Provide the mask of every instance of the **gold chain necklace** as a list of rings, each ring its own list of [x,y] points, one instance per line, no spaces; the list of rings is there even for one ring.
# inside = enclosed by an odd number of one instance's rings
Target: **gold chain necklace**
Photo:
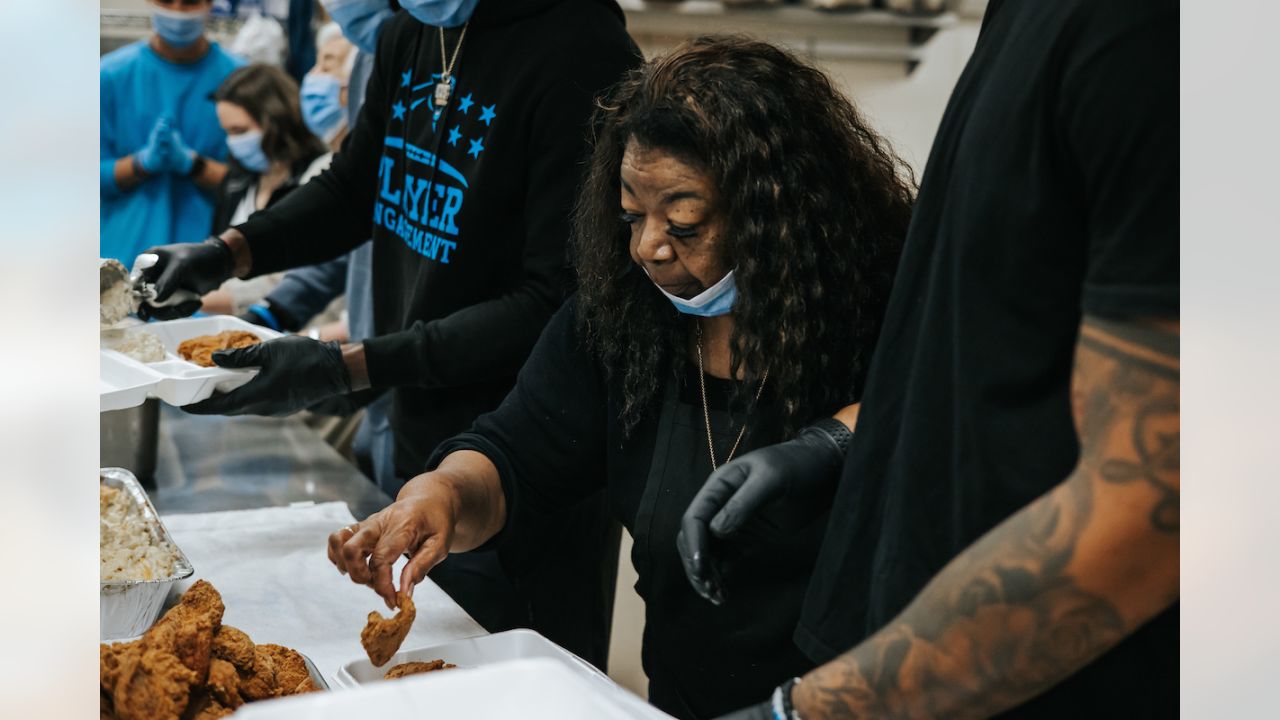
[[[454,50],[452,60],[446,59],[445,46],[445,37],[443,27],[438,28],[440,37],[440,45],[442,72],[440,80],[434,87],[434,103],[437,109],[437,114],[449,101],[452,89],[451,84],[452,71],[458,59],[462,45],[469,24],[469,20],[464,26]]]
[[[699,322],[695,326],[697,340],[695,345],[697,353],[701,396],[704,413],[704,418],[711,464],[713,471],[719,467],[714,450],[714,445],[709,414],[709,407],[706,390],[705,374],[701,344],[702,331]],[[747,429],[747,423],[744,418],[744,422],[731,449],[725,459],[725,463],[730,462],[739,446]],[[762,376],[753,404],[758,403],[768,376],[767,369]]]

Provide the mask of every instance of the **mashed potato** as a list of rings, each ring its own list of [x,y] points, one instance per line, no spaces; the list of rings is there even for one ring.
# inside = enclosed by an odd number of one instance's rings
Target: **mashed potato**
[[[160,527],[144,515],[142,510],[124,490],[100,483],[100,581],[140,580],[158,580],[170,577],[178,558],[177,549],[163,539]]]

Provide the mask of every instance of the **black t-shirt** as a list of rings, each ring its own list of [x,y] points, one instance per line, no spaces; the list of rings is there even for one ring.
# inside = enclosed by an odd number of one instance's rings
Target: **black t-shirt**
[[[992,3],[974,52],[949,102],[930,156],[868,382],[857,429],[796,639],[817,662],[851,648],[893,619],[944,565],[994,526],[1067,478],[1077,462],[1079,448],[1068,397],[1073,354],[1082,315],[1177,317],[1179,312],[1178,157],[1178,6],[1170,0],[1009,0]],[[1177,717],[1178,615],[1175,606],[1092,665],[1012,714],[1039,717]]]
[[[434,113],[434,89],[441,76],[441,32],[401,11],[384,26],[358,121],[329,169],[269,210],[253,215],[240,229],[248,239],[256,274],[332,259],[372,237],[374,336],[363,343],[373,388],[392,388],[397,473],[404,479],[420,472],[431,449],[501,402],[543,327],[572,288],[567,247],[570,211],[576,198],[594,98],[641,61],[614,0],[527,0],[480,3],[467,28],[444,31],[443,52],[453,62],[453,90],[441,113]]]
[[[510,541],[512,518],[525,513],[552,513],[603,487],[611,512],[634,536],[632,559],[638,574],[636,589],[645,602],[643,660],[653,704],[681,719],[710,718],[765,699],[776,685],[812,666],[794,643],[793,633],[826,523],[825,515],[793,533],[770,532],[759,525],[744,530],[731,547],[723,549],[726,604],[716,608],[696,594],[685,576],[675,545],[681,516],[712,470],[707,447],[706,422],[696,367],[681,381],[664,373],[661,394],[628,435],[620,421],[623,398],[619,373],[608,380],[599,359],[585,348],[575,327],[576,296],[553,317],[520,374],[515,388],[497,409],[478,418],[472,430],[443,443],[429,463],[432,467],[451,451],[474,450],[485,454],[498,469],[508,501],[508,527],[497,545]],[[734,382],[705,378],[716,456],[723,461],[744,422],[743,414],[727,412]],[[782,440],[779,408],[764,401],[750,415],[738,454]]]

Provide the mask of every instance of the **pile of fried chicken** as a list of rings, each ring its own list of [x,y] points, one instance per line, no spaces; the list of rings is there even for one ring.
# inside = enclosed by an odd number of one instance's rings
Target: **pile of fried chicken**
[[[254,644],[245,632],[221,623],[225,607],[218,591],[205,580],[195,582],[179,601],[138,640],[100,646],[100,718],[126,720],[211,720],[229,715],[243,703],[320,690],[311,678],[302,655],[289,648],[271,644]]]

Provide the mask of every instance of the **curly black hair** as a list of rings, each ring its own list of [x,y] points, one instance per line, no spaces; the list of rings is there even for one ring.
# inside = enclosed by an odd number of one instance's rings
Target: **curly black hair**
[[[916,185],[910,169],[868,125],[827,75],[778,47],[737,35],[696,38],[630,72],[598,102],[584,188],[574,212],[572,240],[578,277],[580,330],[611,376],[622,374],[624,427],[630,432],[653,400],[664,372],[678,377],[686,370],[689,324],[633,262],[628,252],[629,228],[619,221],[621,160],[628,143],[668,153],[708,174],[719,190],[725,220],[724,251],[737,285],[731,352],[732,372],[751,389],[768,370],[766,394],[780,404],[785,434],[792,435],[804,422],[858,400],[881,322],[909,221]]]

